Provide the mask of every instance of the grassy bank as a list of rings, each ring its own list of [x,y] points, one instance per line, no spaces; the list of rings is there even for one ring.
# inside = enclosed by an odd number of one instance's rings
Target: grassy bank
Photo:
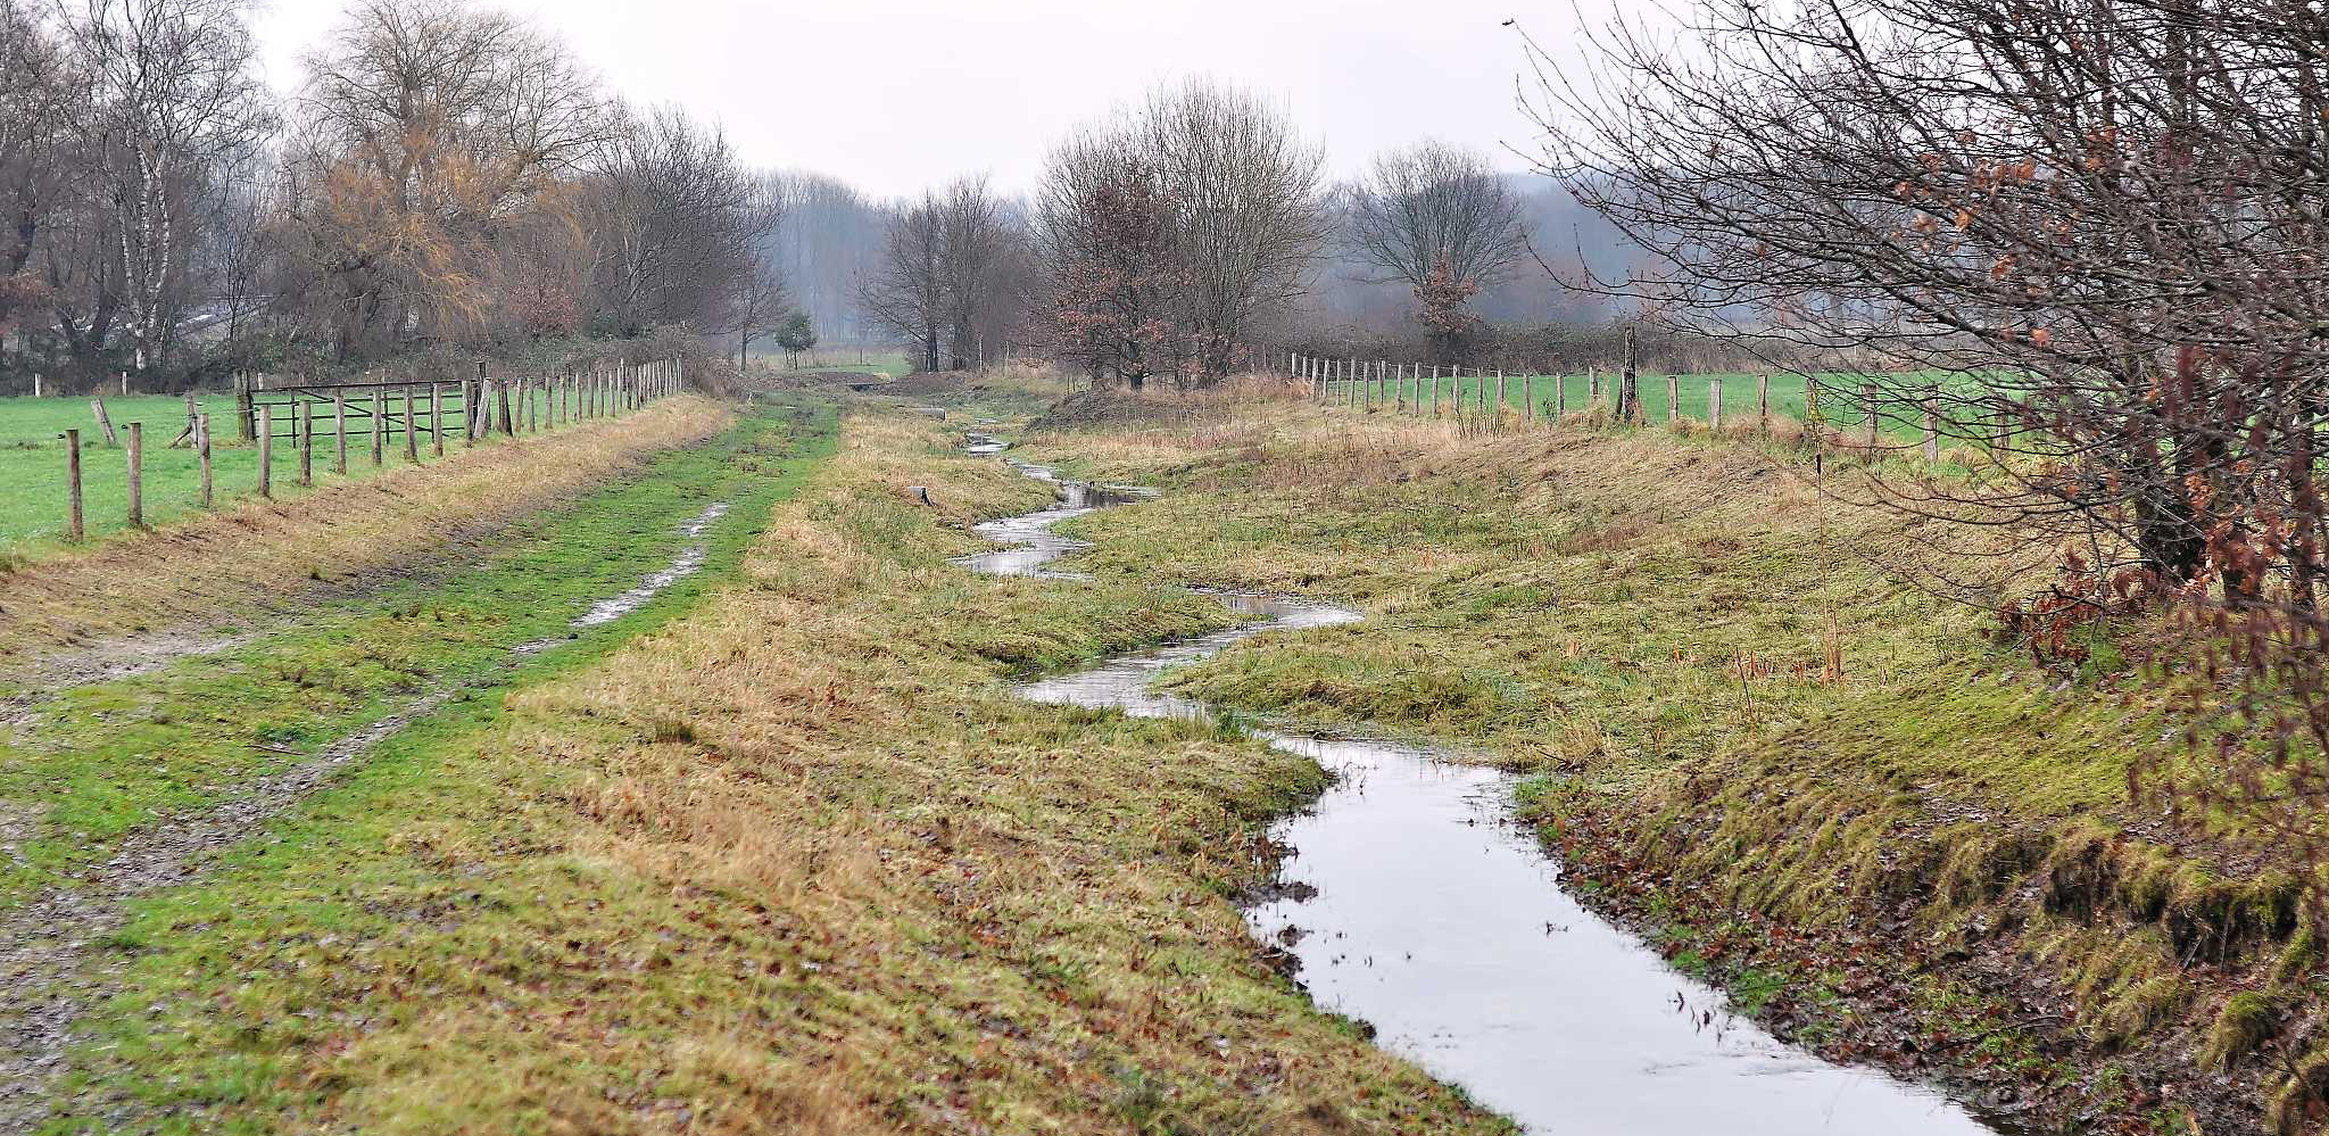
[[[2129,766],[2164,744],[2166,694],[2104,649],[2080,672],[2045,671],[1989,637],[1990,617],[1901,586],[1882,569],[1935,544],[1933,533],[1824,499],[1780,457],[1747,445],[1650,431],[1461,437],[1453,429],[1281,404],[1219,407],[1187,425],[1041,436],[1036,450],[1100,477],[1165,485],[1164,500],[1073,522],[1098,548],[1082,562],[1106,579],[1150,579],[1327,596],[1366,608],[1364,624],[1243,646],[1178,676],[1184,693],[1309,724],[1458,741],[1530,773],[1524,806],[1594,903],[1645,930],[1680,968],[1734,985],[1741,1007],[1828,1054],[1952,1082],[2037,1122],[2133,1131],[2240,1130],[2294,1104],[2287,1069],[2309,1061],[2323,1000],[2310,937],[2297,933],[2291,878],[2190,852],[2126,802]]]
[[[958,450],[958,437],[917,416],[878,413],[848,421],[838,454],[759,517],[764,532],[695,603],[664,602],[393,739],[357,771],[218,864],[206,881],[147,901],[110,945],[120,990],[87,1029],[56,1131],[106,1131],[128,1116],[166,1131],[567,1132],[1496,1132],[1509,1130],[1325,1015],[1259,962],[1230,898],[1268,876],[1261,822],[1320,790],[1320,769],[1231,731],[1023,704],[1006,679],[1220,624],[1219,604],[1131,580],[1086,585],[974,577],[947,559],[978,547],[970,522],[1042,504],[1047,490]]]

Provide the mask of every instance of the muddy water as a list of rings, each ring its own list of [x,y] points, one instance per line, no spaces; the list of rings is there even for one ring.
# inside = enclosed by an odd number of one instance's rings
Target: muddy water
[[[1372,1024],[1380,1044],[1417,1062],[1533,1132],[1601,1136],[1793,1136],[1809,1133],[1957,1136],[1995,1131],[1938,1094],[1875,1073],[1826,1063],[1724,1013],[1722,995],[1671,971],[1653,951],[1583,908],[1562,888],[1556,864],[1509,817],[1510,777],[1490,768],[1446,761],[1411,746],[1267,732],[1270,744],[1317,760],[1339,778],[1312,810],[1282,822],[1274,835],[1293,850],[1279,896],[1247,912],[1255,937],[1284,946],[1299,959],[1298,977],[1318,1004]],[[1208,656],[1245,637],[1355,622],[1359,613],[1326,605],[1225,594],[1223,602],[1263,620],[1200,639],[1117,657],[1087,670],[1027,684],[1018,693],[1037,702],[1120,709],[1134,716],[1202,716],[1202,705],[1148,688],[1161,672]],[[1058,506],[981,527],[983,533],[1016,546],[964,562],[983,572],[1074,578],[1047,565],[1081,545],[1051,532],[1050,525],[1098,507],[1088,491],[1064,482]],[[1014,462],[1027,475],[1060,484],[1050,469]]]

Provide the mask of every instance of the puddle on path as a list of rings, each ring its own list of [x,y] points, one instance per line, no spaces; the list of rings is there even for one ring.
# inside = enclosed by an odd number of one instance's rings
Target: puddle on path
[[[1615,1136],[1799,1136],[1811,1133],[1964,1136],[1996,1131],[1941,1095],[1876,1072],[1829,1064],[1723,1012],[1723,995],[1677,974],[1642,943],[1587,911],[1560,886],[1558,867],[1526,830],[1509,823],[1510,776],[1491,768],[1441,760],[1427,750],[1387,743],[1263,732],[1271,745],[1315,759],[1339,777],[1313,809],[1280,822],[1272,835],[1293,850],[1276,895],[1246,912],[1254,936],[1296,956],[1299,979],[1319,1005],[1371,1023],[1380,1044],[1423,1065],[1534,1132]],[[1355,623],[1359,613],[1329,605],[1224,594],[1223,603],[1267,619],[1192,641],[1121,655],[1086,670],[1025,684],[1017,693],[1035,702],[1118,708],[1134,716],[1203,716],[1202,705],[1148,688],[1160,672],[1202,659],[1252,635]],[[1016,546],[962,561],[977,571],[1075,579],[1047,565],[1084,544],[1050,533],[1051,525],[1099,506],[1088,491],[1040,466],[1013,462],[1024,474],[1060,485],[1063,500],[1052,508],[979,526],[981,534]]]

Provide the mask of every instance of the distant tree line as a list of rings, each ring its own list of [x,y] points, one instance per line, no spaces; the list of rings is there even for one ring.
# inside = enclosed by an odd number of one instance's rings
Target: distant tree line
[[[558,40],[517,19],[446,0],[357,0],[305,64],[306,80],[290,100],[277,100],[259,79],[245,0],[69,0],[52,9],[0,0],[0,326],[0,382],[21,387],[29,370],[84,384],[123,369],[152,389],[222,369],[254,366],[341,369],[416,350],[469,349],[572,335],[633,336],[671,326],[750,344],[775,332],[789,313],[776,252],[788,180],[746,169],[720,132],[671,107],[634,107],[609,96]]]

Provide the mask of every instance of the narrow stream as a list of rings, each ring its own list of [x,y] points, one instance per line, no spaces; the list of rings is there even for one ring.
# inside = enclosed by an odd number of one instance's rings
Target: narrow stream
[[[1671,971],[1653,951],[1583,907],[1561,887],[1558,868],[1526,829],[1508,823],[1511,778],[1491,768],[1442,760],[1429,751],[1393,744],[1263,732],[1272,746],[1319,760],[1338,779],[1311,810],[1280,822],[1273,835],[1293,850],[1278,897],[1249,909],[1247,921],[1257,939],[1283,946],[1299,960],[1298,978],[1319,1005],[1371,1023],[1380,1045],[1414,1060],[1534,1132],[1604,1136],[1795,1136],[1807,1133],[1955,1136],[1994,1132],[1946,1097],[1876,1072],[1829,1064],[1725,1013],[1722,994]],[[1361,614],[1331,605],[1222,594],[1230,607],[1267,618],[1199,639],[1119,656],[1087,670],[1026,684],[1017,693],[1035,702],[1117,708],[1134,717],[1204,716],[1198,703],[1149,689],[1156,676],[1255,635],[1349,624]],[[1011,460],[1021,472],[1060,487],[1061,501],[1049,509],[981,525],[978,532],[1012,547],[961,561],[979,572],[1080,579],[1047,566],[1083,544],[1050,531],[1057,522],[1136,495],[1062,480],[1049,468]],[[1006,443],[972,434],[971,453],[1000,454]]]

